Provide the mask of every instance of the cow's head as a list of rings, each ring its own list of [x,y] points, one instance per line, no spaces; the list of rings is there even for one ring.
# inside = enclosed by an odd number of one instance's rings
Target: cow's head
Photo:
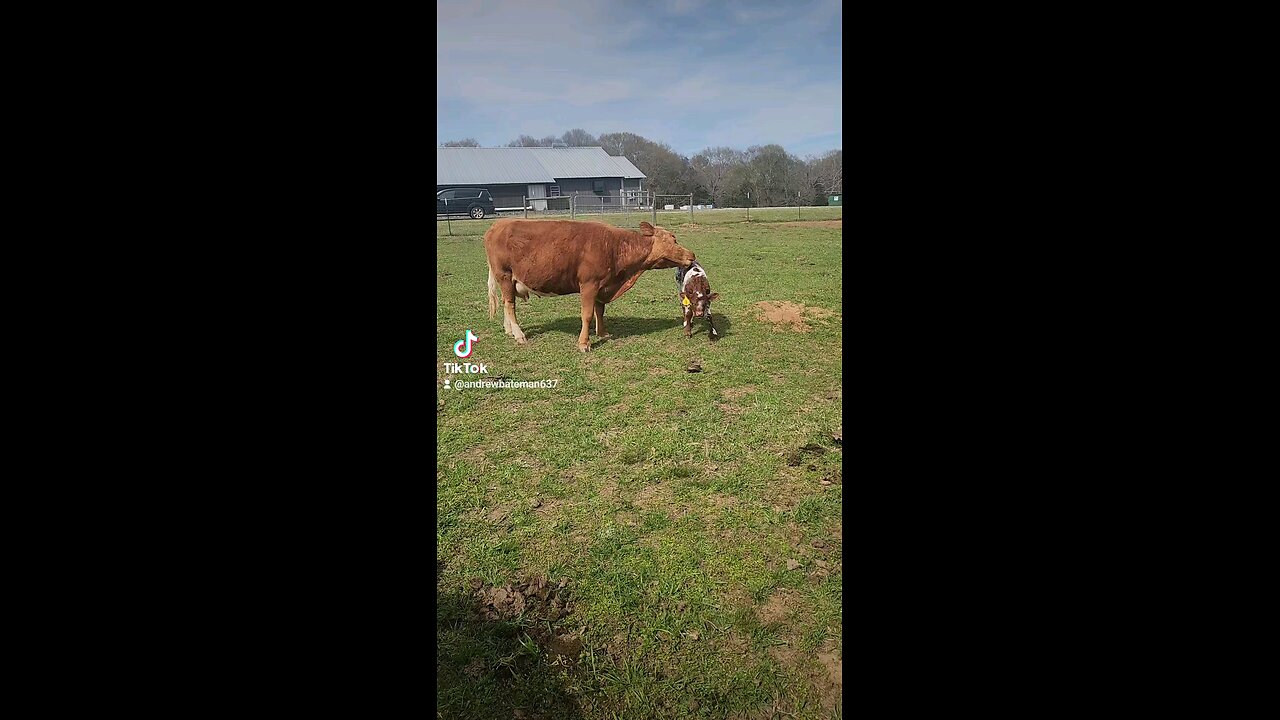
[[[693,278],[681,292],[681,303],[692,313],[692,317],[698,318],[710,315],[710,305],[712,301],[718,299],[718,293],[712,293],[705,277],[699,276]],[[684,305],[686,299],[688,304]]]
[[[695,261],[696,257],[692,252],[677,243],[674,235],[662,227],[656,227],[647,222],[641,222],[641,231],[644,236],[652,238],[653,244],[647,262],[650,268],[669,268],[678,267],[687,268]]]

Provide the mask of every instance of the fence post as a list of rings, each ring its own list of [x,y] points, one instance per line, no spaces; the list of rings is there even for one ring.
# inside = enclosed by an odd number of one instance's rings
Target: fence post
[[[800,194],[798,191],[797,196],[797,218],[798,222],[801,218],[800,217]]]
[[[693,201],[692,203],[693,194],[689,193],[689,198],[690,222],[693,223]]]
[[[571,196],[571,220],[576,220],[576,207],[575,209],[577,192],[575,191]]]
[[[522,204],[524,216],[526,220],[528,217],[528,201],[527,197],[522,196]]]
[[[651,208],[653,217],[653,225],[657,225],[656,210],[656,194],[652,191],[650,191]]]
[[[451,227],[451,222],[450,218],[446,215],[446,219],[448,231],[449,236],[452,236]]]

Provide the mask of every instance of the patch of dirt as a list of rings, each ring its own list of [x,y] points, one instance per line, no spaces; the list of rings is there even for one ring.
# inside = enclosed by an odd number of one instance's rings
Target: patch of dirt
[[[578,634],[572,631],[568,619],[575,607],[567,578],[551,583],[545,576],[535,575],[515,585],[509,583],[503,586],[486,586],[480,578],[473,578],[470,582],[479,615],[488,620],[509,620],[521,617],[533,623],[525,629],[547,653],[549,661],[556,663],[576,661],[584,646]]]
[[[465,460],[469,463],[479,468],[485,468],[488,464],[484,448],[479,445],[476,445],[463,451],[456,456],[458,460]],[[456,462],[452,465],[456,466]]]
[[[767,626],[776,623],[782,623],[801,606],[801,597],[799,593],[791,589],[783,588],[774,592],[757,612],[762,624]]]
[[[542,516],[554,515],[561,502],[554,500],[544,500],[534,510],[535,513]]]
[[[826,682],[818,681],[823,706],[829,710],[835,708],[842,696],[842,654],[836,649],[834,641],[829,640],[820,647],[817,657],[819,662],[827,674]]]
[[[727,415],[736,416],[746,413],[748,409],[741,406],[718,402],[714,404],[719,410]]]
[[[738,505],[738,498],[730,495],[726,495],[718,493],[714,493],[707,498],[709,506],[717,510]]]
[[[756,385],[748,385],[737,388],[729,388],[722,391],[725,398],[729,400],[736,400],[757,390]]]
[[[553,654],[574,660],[577,658],[582,651],[584,646],[581,640],[575,634],[566,634],[557,637],[553,637],[547,641],[546,649]]]
[[[608,500],[612,500],[616,498],[619,491],[619,487],[616,480],[606,480],[602,481],[597,488],[597,492],[600,498]]]
[[[750,649],[749,643],[740,636],[736,630],[731,629],[723,638],[719,643],[729,651],[736,655],[744,655],[748,653]]]
[[[793,642],[788,642],[785,644],[771,647],[767,653],[785,667],[791,667],[797,665],[803,657]]]
[[[761,319],[766,322],[774,324],[775,331],[784,330],[788,325],[794,332],[808,332],[812,329],[805,320],[822,322],[836,313],[817,307],[807,307],[802,304],[785,301],[772,302],[768,301],[753,303],[761,312]]]
[[[671,488],[662,482],[646,486],[638,491],[632,500],[633,505],[643,510],[652,510],[663,509],[676,516],[677,509],[672,497]]]

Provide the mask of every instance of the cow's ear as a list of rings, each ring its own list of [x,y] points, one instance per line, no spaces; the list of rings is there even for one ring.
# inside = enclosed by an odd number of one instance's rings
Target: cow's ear
[[[642,234],[646,236],[652,236],[654,233],[654,226],[647,222],[642,222],[640,226],[642,230]]]
[[[718,299],[719,295],[718,294],[713,292],[708,298],[708,302]]]

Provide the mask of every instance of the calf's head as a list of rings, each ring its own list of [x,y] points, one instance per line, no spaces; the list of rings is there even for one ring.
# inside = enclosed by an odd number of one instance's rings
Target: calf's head
[[[647,222],[640,223],[642,235],[652,238],[653,243],[646,264],[653,268],[689,267],[696,259],[694,253],[676,243],[675,236],[664,228],[654,226]]]
[[[696,318],[710,315],[710,303],[719,297],[717,293],[711,292],[707,279],[703,276],[696,276],[689,280],[681,292],[681,301],[686,309],[686,317],[690,314]]]

